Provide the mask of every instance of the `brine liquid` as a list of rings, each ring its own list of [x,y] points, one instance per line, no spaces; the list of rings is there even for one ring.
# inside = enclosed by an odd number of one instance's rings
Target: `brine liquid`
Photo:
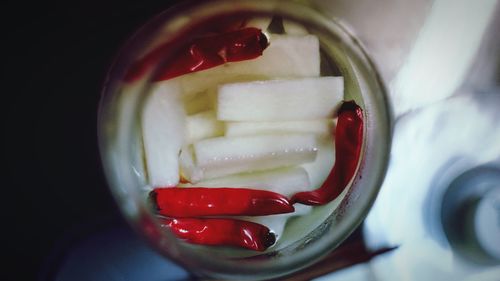
[[[172,99],[163,101],[178,106],[188,120],[197,114],[216,111],[217,86],[225,84],[238,82],[263,81],[276,78],[267,74],[237,75],[222,70],[213,74],[210,70],[197,73],[186,78],[182,77],[174,79],[189,91],[189,95],[172,96]],[[272,215],[259,217],[238,217],[242,219],[253,221],[265,225],[278,235],[276,244],[266,251],[271,251],[283,248],[299,240],[316,228],[336,209],[347,192],[347,187],[338,198],[325,205],[313,207],[297,204],[295,214]],[[311,185],[304,191],[317,189],[321,186],[332,169],[335,159],[334,137],[332,133],[317,135],[317,147],[313,148],[318,151],[315,160],[311,162],[297,165],[306,170]],[[183,135],[195,139],[194,142],[208,138],[216,138],[224,135],[224,126],[219,123],[213,123],[210,118],[201,119],[197,121],[202,125],[190,135],[188,125],[184,119],[185,127],[177,127],[176,131],[163,130],[170,136]],[[341,76],[339,70],[333,60],[320,50],[320,76]],[[212,251],[219,254],[228,254],[234,256],[246,256],[255,254],[244,250],[232,249],[221,247],[206,247],[193,245],[193,247],[200,247],[207,251]],[[148,153],[148,145],[147,140],[142,149],[145,169],[138,169],[138,175],[149,178],[145,191],[158,184],[151,182],[151,170],[148,170]],[[173,171],[180,174],[180,186],[198,186],[196,181],[191,181],[197,177],[195,172],[190,171],[189,176],[186,168],[182,167],[178,170]],[[192,163],[197,160],[192,151],[186,152],[192,144],[182,146],[180,154],[185,153],[192,157]],[[168,125],[171,116],[153,116]],[[217,181],[218,176],[202,179],[202,181]],[[151,91],[155,91],[158,84],[163,82],[155,82],[151,87]],[[268,132],[266,134],[283,134],[280,130]],[[262,171],[249,170],[241,173],[258,173]],[[206,168],[200,168],[199,173],[206,173]],[[235,176],[230,172],[221,176]],[[204,135],[203,129],[212,130]],[[228,161],[233,160],[229,157],[222,158]],[[255,155],[245,155],[252,159]],[[270,44],[274,44],[271,35]],[[219,66],[220,70],[226,66]],[[172,111],[179,110],[172,107]],[[190,164],[180,163],[185,166]],[[215,160],[221,160],[214,157]]]

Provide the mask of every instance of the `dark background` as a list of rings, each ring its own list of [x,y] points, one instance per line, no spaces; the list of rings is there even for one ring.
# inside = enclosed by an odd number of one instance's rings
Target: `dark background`
[[[8,261],[1,266],[0,280],[50,280],[60,260],[64,258],[66,249],[93,232],[117,224],[123,224],[107,187],[101,168],[96,136],[97,111],[101,86],[106,72],[117,50],[134,31],[149,18],[172,5],[175,1],[143,1],[127,2],[112,0],[56,3],[24,2],[8,2],[0,8],[2,27],[1,41],[4,48],[1,61],[2,71],[2,119],[3,123],[2,152],[2,189],[8,193],[2,195],[2,259]]]

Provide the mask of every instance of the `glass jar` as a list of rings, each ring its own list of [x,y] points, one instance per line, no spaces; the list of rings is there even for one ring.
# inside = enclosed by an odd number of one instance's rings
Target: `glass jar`
[[[306,5],[290,1],[221,1],[188,2],[163,12],[154,18],[139,30],[120,51],[109,72],[103,89],[99,112],[99,143],[106,176],[118,206],[131,225],[156,249],[167,257],[177,262],[197,275],[223,279],[255,280],[279,277],[302,269],[319,260],[340,244],[363,221],[376,197],[387,167],[391,136],[391,116],[384,86],[374,66],[358,41],[333,19],[326,17]],[[141,132],[140,114],[155,72],[168,60],[188,34],[199,32],[210,25],[242,17],[277,17],[306,27],[308,31],[319,38],[323,60],[333,62],[335,70],[344,77],[346,101],[352,99],[364,109],[364,143],[359,165],[351,185],[343,194],[342,198],[322,209],[308,219],[318,222],[309,228],[300,223],[287,227],[289,233],[296,233],[285,246],[262,253],[235,255],[223,251],[194,247],[178,239],[158,224],[145,196],[148,190]],[[140,78],[132,83],[126,82],[124,78],[132,63],[156,45],[168,43],[172,51],[168,53]],[[321,71],[333,71],[327,67]]]

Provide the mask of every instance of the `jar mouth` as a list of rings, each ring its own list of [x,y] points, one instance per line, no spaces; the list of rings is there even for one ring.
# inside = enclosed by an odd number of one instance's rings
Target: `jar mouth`
[[[341,243],[364,219],[374,201],[383,180],[387,166],[391,137],[392,119],[384,86],[373,64],[357,40],[352,36],[334,19],[326,18],[310,7],[287,1],[221,1],[206,3],[190,2],[161,13],[138,31],[119,53],[105,83],[99,111],[99,140],[104,169],[112,192],[122,212],[133,227],[151,243],[154,248],[198,274],[219,278],[260,279],[278,277],[301,269],[317,261]],[[160,66],[170,61],[167,56],[140,80],[132,85],[123,82],[123,78],[132,62],[144,52],[145,42],[152,42],[161,35],[168,42],[181,41],[187,34],[204,29],[208,23],[230,18],[238,18],[244,16],[264,17],[278,16],[305,26],[320,39],[322,53],[334,61],[343,77],[350,77],[346,91],[346,99],[352,99],[362,106],[366,122],[363,154],[354,181],[337,208],[318,226],[307,235],[283,248],[268,252],[242,257],[215,255],[212,251],[204,252],[180,242],[170,233],[163,230],[157,223],[144,198],[142,187],[147,186],[143,155],[139,152],[142,148],[140,128],[140,114],[156,72]],[[179,46],[172,43],[174,49]]]

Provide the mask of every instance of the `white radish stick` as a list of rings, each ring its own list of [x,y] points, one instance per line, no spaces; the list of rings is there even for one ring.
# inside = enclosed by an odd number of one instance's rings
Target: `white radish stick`
[[[217,103],[217,119],[225,121],[277,121],[308,120],[326,118],[332,118],[336,109],[343,99],[344,93],[344,85],[342,77],[319,77],[315,78],[307,78],[288,80],[276,80],[226,84],[219,87]]]
[[[245,82],[259,80],[266,80],[270,77],[261,75],[238,75],[229,73],[221,74],[214,74],[212,73],[216,68],[188,74],[175,78],[179,80],[181,84],[184,98],[187,107],[193,107],[192,103],[205,103],[200,105],[194,105],[198,107],[204,106],[205,109],[213,108],[216,102],[217,87],[221,84],[239,82]],[[200,73],[205,73],[205,75],[200,75]]]
[[[289,197],[298,192],[310,190],[310,182],[307,172],[301,167],[292,167],[290,168],[283,168],[266,171],[240,174],[201,181],[194,184],[185,185],[185,186],[196,187],[230,187],[241,188],[241,187],[272,191],[279,193],[287,197]]]
[[[249,19],[245,24],[246,27],[254,27],[260,29],[261,29],[261,31],[265,33],[268,27],[272,20],[272,17],[256,17]]]
[[[200,140],[206,138],[210,138],[218,136],[222,136],[224,132],[224,124],[216,119],[214,111],[206,111],[193,115],[189,115],[186,120],[187,134],[187,142],[192,143]]]
[[[235,71],[245,72],[246,71],[252,71],[253,74],[258,74],[273,77],[315,77],[320,75],[320,50],[319,41],[317,37],[313,35],[280,35],[272,34],[269,40],[270,44],[264,51],[262,56],[253,60],[246,61],[246,65],[241,64],[240,66],[235,65]]]
[[[313,35],[272,35],[269,46],[265,49],[260,57],[250,60],[229,63],[209,69],[184,75],[175,79],[180,80],[184,94],[188,96],[213,88],[222,83],[226,83],[232,81],[264,80],[272,77],[277,78],[318,77],[320,74],[320,50],[319,41],[317,37]]]
[[[202,170],[204,179],[211,178],[246,172],[260,171],[270,169],[295,165],[314,161],[317,155],[316,140],[314,134],[285,134],[281,135],[265,135],[241,137],[221,137],[203,140],[193,144],[196,166]]]
[[[281,238],[287,222],[289,218],[296,216],[306,215],[311,212],[313,206],[309,206],[300,204],[295,204],[295,212],[286,214],[271,215],[267,216],[245,217],[240,219],[257,223],[264,225],[270,229],[276,236],[277,241]]]
[[[321,187],[323,183],[330,173],[333,167],[335,159],[334,135],[326,135],[317,139],[318,151],[320,151],[314,162],[306,163],[301,165],[308,173],[311,184],[311,190]]]
[[[192,146],[188,145],[182,148],[179,157],[180,175],[183,179],[188,181],[192,183],[197,182],[203,179],[203,172],[200,168],[196,166],[194,158]]]
[[[185,115],[182,104],[180,101],[180,87],[176,81],[164,82],[153,90],[145,105],[142,115],[142,125],[144,146],[146,157],[147,170],[150,184],[154,187],[176,186],[179,181],[179,168],[178,158],[181,147],[185,140]]]
[[[283,27],[286,34],[293,35],[303,35],[308,34],[308,30],[302,25],[293,21],[288,20],[284,19],[283,22]]]
[[[318,120],[294,121],[272,122],[273,121],[253,122],[227,122],[225,126],[225,136],[242,136],[263,134],[282,133],[311,133],[321,135],[331,134],[335,120],[329,119],[316,119]]]

